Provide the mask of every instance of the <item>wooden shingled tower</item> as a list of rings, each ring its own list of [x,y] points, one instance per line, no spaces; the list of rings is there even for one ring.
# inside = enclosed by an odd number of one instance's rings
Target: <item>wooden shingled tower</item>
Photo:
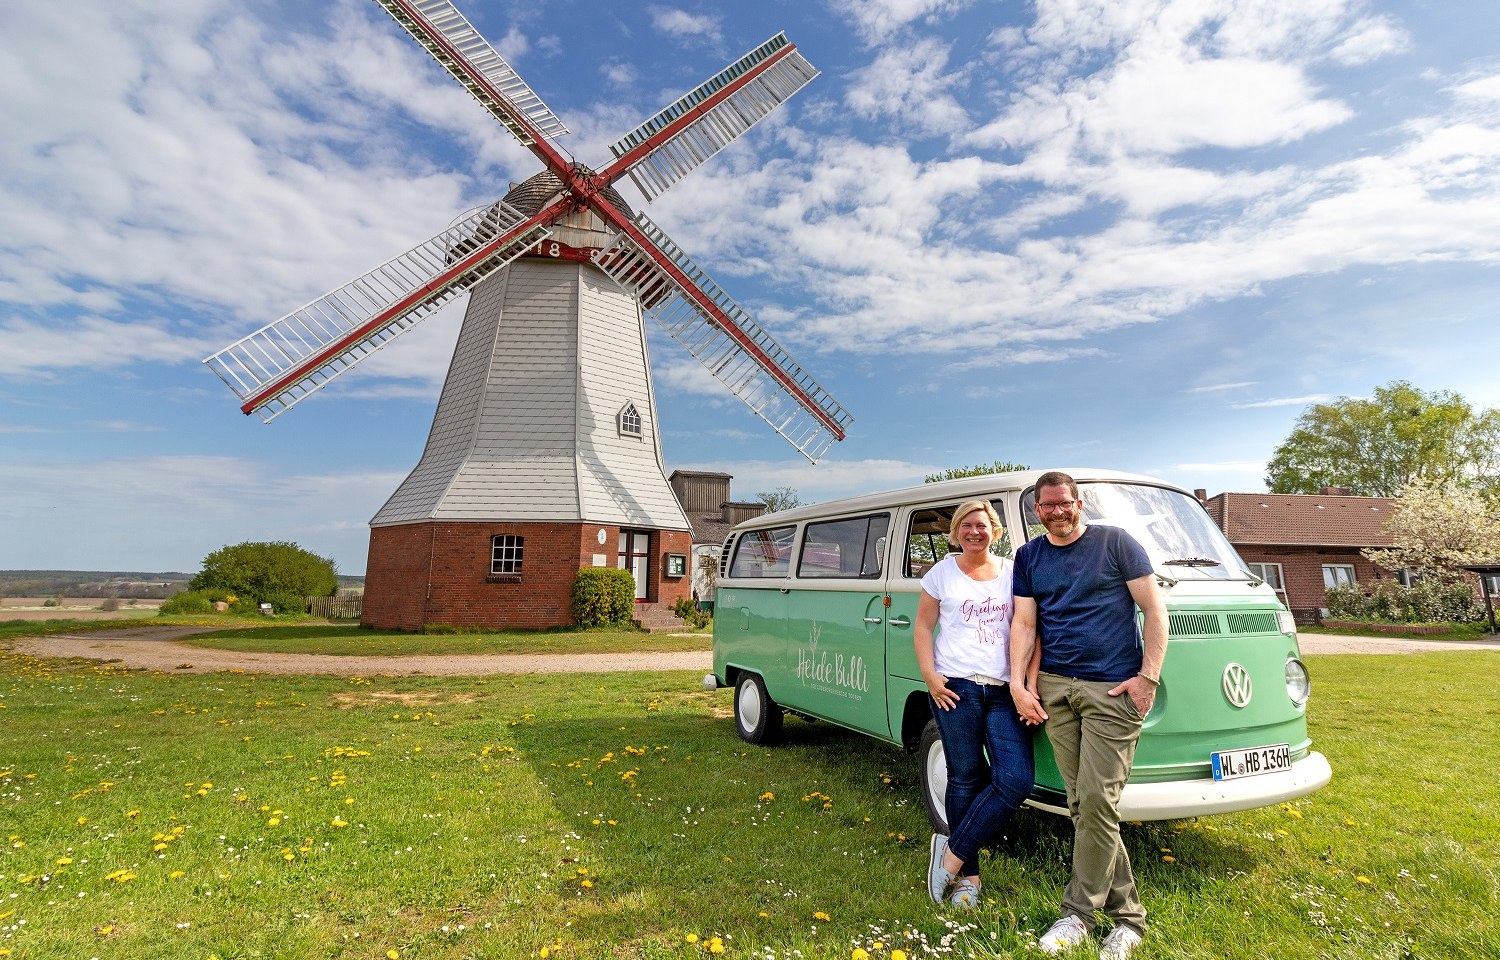
[[[690,527],[665,477],[644,327],[648,314],[797,450],[814,461],[845,432],[851,416],[644,214],[634,214],[610,184],[627,174],[649,201],[746,130],[817,75],[782,34],[757,47],[612,145],[613,160],[597,171],[575,162],[552,142],[567,129],[448,0],[376,0],[542,162],[544,169],[493,204],[465,215],[440,235],[214,354],[205,361],[241,397],[241,409],[270,421],[462,293],[471,297],[426,447],[417,466],[372,520],[363,623],[380,628],[417,629],[433,624],[540,627],[569,624],[573,577],[585,566],[619,566],[633,571],[641,611],[664,607],[690,591]]]

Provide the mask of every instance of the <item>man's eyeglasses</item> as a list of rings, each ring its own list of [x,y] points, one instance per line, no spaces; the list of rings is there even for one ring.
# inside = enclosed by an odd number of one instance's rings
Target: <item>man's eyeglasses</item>
[[[1065,501],[1056,503],[1046,502],[1039,502],[1034,505],[1039,512],[1046,513],[1050,513],[1059,512],[1071,509],[1076,505],[1077,501]]]

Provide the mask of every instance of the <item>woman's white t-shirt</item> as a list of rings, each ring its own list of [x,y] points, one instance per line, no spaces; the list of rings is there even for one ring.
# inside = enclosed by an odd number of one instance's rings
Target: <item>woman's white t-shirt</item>
[[[939,673],[948,677],[984,676],[1001,681],[1009,681],[1009,635],[1013,604],[1013,564],[1009,558],[996,558],[1001,570],[995,580],[974,581],[958,567],[955,554],[949,554],[921,578],[921,588],[940,602],[940,614],[934,644],[935,666]]]

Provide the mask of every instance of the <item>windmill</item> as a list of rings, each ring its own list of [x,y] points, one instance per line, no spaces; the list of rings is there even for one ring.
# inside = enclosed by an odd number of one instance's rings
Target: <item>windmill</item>
[[[634,214],[611,184],[627,175],[649,202],[750,128],[818,74],[782,33],[755,48],[614,143],[610,162],[597,171],[574,161],[552,141],[568,130],[449,0],[375,0],[541,162],[544,169],[493,203],[464,215],[442,233],[208,357],[204,361],[241,398],[241,411],[271,421],[466,291],[471,298],[425,450],[417,466],[372,520],[363,622],[373,626],[417,629],[432,623],[545,626],[568,623],[571,583],[582,566],[624,566],[636,576],[637,600],[664,603],[689,591],[679,558],[687,552],[691,529],[664,476],[643,322],[648,313],[748,407],[813,463],[844,433],[852,417],[648,217]]]

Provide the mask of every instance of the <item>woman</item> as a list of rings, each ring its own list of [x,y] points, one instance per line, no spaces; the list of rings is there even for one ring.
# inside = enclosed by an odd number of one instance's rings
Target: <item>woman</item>
[[[977,908],[980,888],[978,857],[980,848],[992,843],[1028,794],[1033,782],[1032,736],[1013,704],[1009,690],[1009,631],[1012,608],[1012,567],[1010,559],[996,556],[989,550],[1002,530],[997,512],[988,501],[976,500],[959,505],[950,525],[949,543],[962,549],[947,556],[924,575],[914,632],[915,653],[941,733],[948,769],[945,809],[951,836],[934,834],[930,848],[927,891],[935,903],[942,903],[952,884],[951,905]]]

